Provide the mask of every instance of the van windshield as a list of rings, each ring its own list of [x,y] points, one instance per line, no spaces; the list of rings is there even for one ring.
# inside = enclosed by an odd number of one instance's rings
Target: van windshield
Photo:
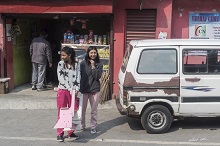
[[[128,45],[126,50],[122,64],[121,68],[122,72],[125,72],[128,62],[132,49],[133,49],[132,46]]]

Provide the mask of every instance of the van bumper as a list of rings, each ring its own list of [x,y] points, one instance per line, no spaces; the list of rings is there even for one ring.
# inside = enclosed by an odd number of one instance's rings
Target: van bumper
[[[120,102],[119,97],[116,97],[116,105],[118,110],[121,115],[128,115],[127,110],[124,108],[122,106]]]

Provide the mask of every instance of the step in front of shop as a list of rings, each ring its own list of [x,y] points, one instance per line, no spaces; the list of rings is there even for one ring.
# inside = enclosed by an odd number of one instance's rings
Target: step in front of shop
[[[10,79],[11,78],[0,78],[0,94],[5,94],[9,92],[9,83],[8,83]]]

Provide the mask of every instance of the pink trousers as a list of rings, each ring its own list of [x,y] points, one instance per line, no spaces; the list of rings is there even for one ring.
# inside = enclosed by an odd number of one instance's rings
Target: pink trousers
[[[98,112],[97,111],[98,106],[99,102],[99,98],[100,92],[96,92],[98,93],[87,93],[83,94],[83,99],[82,114],[82,118],[81,125],[82,123],[82,128],[85,128],[86,126],[85,122],[86,122],[85,118],[87,106],[88,100],[89,100],[91,107],[91,119],[90,123],[91,129],[95,129],[97,125]]]
[[[60,108],[66,107],[70,107],[71,105],[71,100],[72,98],[70,92],[67,90],[59,89],[57,93],[57,106],[58,112],[57,121],[59,120],[60,116]],[[63,136],[64,134],[63,128],[58,128],[57,131],[57,135],[59,135]],[[70,130],[69,132],[68,130],[68,135],[69,135],[74,132],[74,130]]]

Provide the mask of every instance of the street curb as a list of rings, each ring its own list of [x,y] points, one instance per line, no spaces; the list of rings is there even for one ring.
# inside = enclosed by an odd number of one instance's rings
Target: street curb
[[[0,94],[0,109],[27,109],[31,110],[38,109],[57,109],[56,98],[56,92],[55,92],[52,90],[44,91],[40,92],[34,91],[30,89],[26,89],[19,92],[14,92],[6,94]],[[99,104],[99,105],[98,109],[107,109],[116,108],[115,101],[116,100],[109,100],[102,104]],[[90,104],[86,107],[90,108]]]
[[[55,99],[53,100],[49,99],[39,100],[35,99],[35,100],[28,99],[22,98],[24,99],[16,99],[12,98],[6,99],[0,98],[0,109],[25,109],[29,110],[42,109],[57,109],[56,105],[56,101]],[[114,100],[111,100],[107,101],[103,104],[99,104],[98,109],[109,109],[116,108]],[[86,107],[90,108],[90,105],[89,105]]]

